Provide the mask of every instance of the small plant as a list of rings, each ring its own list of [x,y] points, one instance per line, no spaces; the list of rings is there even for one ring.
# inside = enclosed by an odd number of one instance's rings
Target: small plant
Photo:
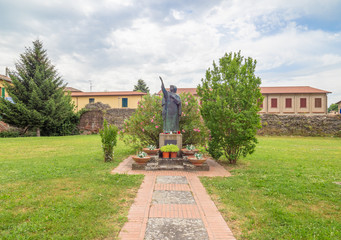
[[[104,153],[104,158],[105,162],[113,161],[114,150],[114,146],[116,146],[117,142],[117,138],[118,128],[114,125],[109,125],[107,121],[105,120],[104,119],[103,126],[103,130],[102,128],[99,132],[101,137],[102,144],[102,148]]]
[[[146,147],[150,150],[155,150],[156,148],[156,146],[154,145],[150,145]]]
[[[140,158],[144,158],[148,155],[146,153],[141,151],[142,152],[139,152],[137,156]]]
[[[187,150],[192,151],[196,149],[194,145],[190,144],[192,145],[187,145],[186,148]]]
[[[179,147],[177,145],[171,144],[169,146],[169,152],[178,152],[179,151]]]
[[[169,145],[165,145],[160,148],[161,151],[164,152],[178,152],[179,150],[178,146],[173,144],[167,144]]]
[[[195,158],[199,160],[202,159],[203,155],[204,154],[199,153],[195,153]]]
[[[159,149],[163,152],[171,152],[169,150],[169,146],[171,145],[165,145],[163,146]]]

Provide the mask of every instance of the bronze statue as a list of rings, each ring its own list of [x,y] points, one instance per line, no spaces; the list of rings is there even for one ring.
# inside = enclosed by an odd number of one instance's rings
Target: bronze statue
[[[161,86],[163,94],[162,105],[163,111],[162,109],[163,123],[163,131],[166,132],[177,132],[180,130],[179,127],[179,120],[182,112],[181,109],[181,100],[178,94],[176,94],[177,88],[176,86],[172,85],[170,85],[170,91],[167,91],[164,85],[162,78],[160,77],[161,82]]]

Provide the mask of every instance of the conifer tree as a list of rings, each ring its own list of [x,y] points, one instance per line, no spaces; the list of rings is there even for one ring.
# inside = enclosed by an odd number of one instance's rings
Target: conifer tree
[[[16,71],[10,71],[9,75],[12,81],[12,85],[6,83],[6,89],[13,102],[5,99],[0,99],[0,115],[3,121],[9,124],[23,129],[23,133],[30,129],[36,129],[38,137],[41,131],[45,135],[52,135],[54,130],[63,124],[64,121],[72,116],[74,107],[71,101],[71,97],[64,94],[64,83],[49,59],[41,41],[37,40],[33,42],[33,47],[28,47],[23,54],[21,54],[19,60],[15,65]]]
[[[149,93],[149,87],[148,87],[143,79],[139,79],[137,85],[134,85],[134,90],[132,91],[139,91],[147,93]]]

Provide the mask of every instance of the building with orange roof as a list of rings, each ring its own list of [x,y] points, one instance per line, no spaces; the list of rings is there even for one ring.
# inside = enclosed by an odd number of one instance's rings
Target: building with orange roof
[[[259,113],[266,114],[299,114],[310,115],[327,114],[328,107],[327,106],[327,94],[331,92],[315,88],[308,86],[286,86],[284,87],[260,87],[261,92],[264,98],[262,105],[262,109]],[[188,92],[195,96],[198,96],[195,88],[178,88],[176,93]],[[339,113],[340,111],[341,102],[339,105]],[[160,92],[157,94],[161,94],[161,90]]]
[[[69,92],[78,112],[80,110],[90,103],[101,102],[101,103],[110,105],[111,108],[131,108],[136,109],[138,105],[138,102],[142,100],[142,97],[147,94],[143,92],[131,91],[125,91],[103,92],[83,92],[77,89],[69,88],[64,89]]]

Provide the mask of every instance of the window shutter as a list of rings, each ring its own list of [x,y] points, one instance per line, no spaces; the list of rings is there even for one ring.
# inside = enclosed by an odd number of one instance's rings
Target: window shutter
[[[277,98],[271,98],[271,108],[277,108]]]
[[[292,98],[286,98],[285,101],[285,107],[288,108],[292,108]]]
[[[122,98],[122,107],[128,107],[128,98]]]
[[[315,98],[315,108],[321,108],[322,106],[322,99],[320,98]]]
[[[306,108],[307,107],[306,98],[300,98],[300,108]]]

